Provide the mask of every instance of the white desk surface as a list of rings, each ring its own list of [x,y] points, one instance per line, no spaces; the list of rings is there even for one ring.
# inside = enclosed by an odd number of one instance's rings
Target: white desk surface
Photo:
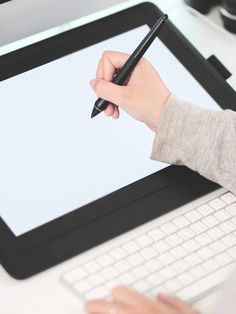
[[[53,32],[63,31],[75,25],[79,25],[144,1],[136,0],[124,1],[118,0],[85,1],[69,0],[39,0],[37,1],[25,0],[13,1],[0,6],[0,54],[7,49],[13,49],[18,45],[24,45],[22,41],[14,45],[4,46],[12,42],[45,30],[54,27]],[[59,280],[60,274],[74,265],[78,263],[81,257],[78,256],[62,264],[25,281],[19,281],[15,280],[8,275],[0,265],[0,314],[50,314],[52,313],[63,314],[83,313],[82,304],[76,297],[65,289],[61,284]],[[236,63],[233,52],[236,47],[236,36],[223,34],[217,31],[206,23],[202,22],[183,8],[179,8],[171,9],[170,18],[185,35],[200,51],[206,58],[214,53],[228,68],[232,73],[236,74]],[[219,292],[215,292],[195,304],[196,308],[200,310],[203,314],[209,312]],[[154,0],[153,2],[165,11],[177,4],[181,4],[182,0]],[[208,16],[219,25],[221,23],[216,9]],[[229,80],[229,84],[236,89],[235,75]],[[80,18],[80,19],[73,23],[69,23],[69,21]],[[64,26],[57,27],[59,24]]]

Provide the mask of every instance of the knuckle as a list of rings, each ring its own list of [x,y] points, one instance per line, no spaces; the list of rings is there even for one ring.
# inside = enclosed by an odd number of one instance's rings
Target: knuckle
[[[112,52],[109,50],[107,50],[103,52],[102,56],[103,60],[104,58],[108,58]]]
[[[95,82],[94,89],[96,93],[99,93],[102,88],[103,84],[104,83],[100,80],[98,80]]]

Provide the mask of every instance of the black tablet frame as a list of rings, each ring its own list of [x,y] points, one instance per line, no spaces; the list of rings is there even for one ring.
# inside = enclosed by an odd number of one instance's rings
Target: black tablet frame
[[[123,233],[172,210],[218,188],[218,185],[207,180],[196,173],[184,167],[171,166],[121,189],[98,200],[24,234],[16,238],[4,221],[0,217],[0,260],[2,265],[14,278],[21,279],[27,278]],[[145,24],[151,28],[162,13],[153,3],[143,3],[138,5],[69,31],[63,33],[0,57],[0,81],[1,81],[47,63],[66,55]],[[224,109],[229,108],[235,110],[236,94],[218,73],[197,51],[173,25],[169,20],[161,31],[158,36],[216,101]]]

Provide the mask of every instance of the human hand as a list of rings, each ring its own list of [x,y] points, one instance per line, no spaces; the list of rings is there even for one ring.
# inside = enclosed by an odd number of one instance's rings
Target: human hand
[[[158,295],[156,300],[152,300],[134,291],[124,287],[117,287],[112,292],[112,301],[110,302],[102,300],[93,301],[89,302],[85,305],[85,309],[86,313],[93,314],[197,314],[197,311],[193,309],[181,301],[179,299],[160,294]]]
[[[146,123],[149,127],[155,131],[157,127],[159,118],[165,106],[166,101],[170,95],[169,91],[154,68],[145,58],[141,59],[128,80],[125,86],[120,86],[116,85],[111,82],[115,74],[122,67],[129,57],[130,55],[118,52],[105,51],[99,63],[96,75],[96,79],[92,80],[90,83],[97,95],[97,96],[110,102],[110,104],[105,111],[106,114],[116,119],[119,117],[119,110],[117,106],[121,108],[134,118],[142,122]]]

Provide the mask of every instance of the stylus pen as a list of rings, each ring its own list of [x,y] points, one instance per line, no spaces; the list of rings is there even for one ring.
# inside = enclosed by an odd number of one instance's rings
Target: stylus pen
[[[165,14],[159,19],[137,48],[135,50],[129,58],[124,65],[113,79],[112,82],[115,84],[119,85],[123,85],[130,75],[138,63],[152,43],[156,37],[157,34],[160,30],[164,23],[167,19],[168,15]],[[96,101],[91,115],[91,119],[106,109],[109,103],[109,102],[103,99],[99,98]]]

